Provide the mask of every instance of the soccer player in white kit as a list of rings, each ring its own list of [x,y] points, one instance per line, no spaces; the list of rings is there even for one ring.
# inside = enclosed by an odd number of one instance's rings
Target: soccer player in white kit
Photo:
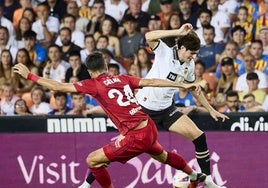
[[[187,82],[191,83],[195,81],[194,71],[195,67],[194,59],[200,47],[200,40],[194,31],[192,31],[192,24],[184,24],[179,30],[157,30],[146,33],[146,38],[147,42],[155,54],[155,59],[153,65],[146,78],[159,78],[177,82]],[[182,136],[193,142],[195,146],[196,156],[199,165],[203,173],[207,174],[207,177],[205,181],[205,188],[216,188],[220,187],[213,182],[210,169],[210,156],[206,141],[205,133],[198,128],[195,124],[188,116],[183,114],[177,109],[173,103],[173,95],[177,88],[161,88],[149,87],[138,90],[137,97],[139,103],[143,108],[143,109],[155,122],[157,126]],[[203,94],[198,95],[195,91],[191,91],[194,96],[209,112],[212,117],[217,121],[220,117],[223,121],[226,119],[230,119],[225,115],[220,113],[211,106],[206,99]],[[168,37],[178,37],[175,47],[169,47],[160,39]]]

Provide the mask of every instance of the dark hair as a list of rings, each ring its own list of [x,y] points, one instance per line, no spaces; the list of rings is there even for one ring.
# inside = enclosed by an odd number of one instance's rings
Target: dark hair
[[[76,50],[72,50],[71,52],[70,50],[69,57],[69,58],[75,56],[79,57],[80,58],[81,57],[80,52]]]
[[[26,111],[25,109],[26,112],[31,114],[30,110],[29,109],[25,100],[21,98],[20,98],[17,100],[16,101],[14,105],[14,114],[17,114],[16,109],[15,111],[17,103],[21,101],[23,101],[23,102],[25,106]]]
[[[69,32],[70,35],[72,35],[72,32],[70,28],[66,27],[62,27],[59,32],[60,34],[60,32],[65,30]]]
[[[201,65],[205,70],[205,64],[202,60],[198,59],[195,61],[195,65],[199,65],[197,64]]]
[[[200,15],[204,13],[209,14],[210,18],[212,18],[212,14],[211,10],[207,9],[201,9],[199,12],[198,17],[200,17]]]
[[[54,98],[62,96],[66,98],[67,100],[67,93],[58,91],[54,93]]]
[[[245,34],[243,35],[246,35],[246,31],[242,26],[238,25],[234,27],[231,29],[231,36],[233,36],[233,34],[237,31],[241,31]]]
[[[21,52],[25,53],[27,58],[26,66],[30,69],[30,68],[34,67],[34,63],[32,61],[30,57],[30,55],[27,49],[26,48],[22,48],[18,50],[16,55],[15,64],[18,64],[17,57],[18,53]]]
[[[204,26],[203,25],[203,30],[206,30],[204,29],[209,30],[213,30],[214,35],[215,33],[215,27],[209,24]]]
[[[65,18],[71,17],[74,21],[76,21],[76,17],[71,14],[65,14],[62,20],[63,20],[64,23]]]
[[[103,0],[94,0],[93,5],[96,4],[103,4],[105,7],[105,4]]]
[[[178,49],[180,49],[182,45],[183,46],[187,49],[186,50],[196,51],[200,49],[201,43],[200,45],[200,40],[196,33],[194,31],[190,31],[187,35],[179,36],[177,41],[176,41]]]
[[[120,68],[118,64],[113,63],[109,63],[108,65],[108,69],[111,68],[115,68],[119,70]]]
[[[25,32],[23,36],[25,39],[36,39],[37,34],[35,34],[37,33],[31,30],[29,30]]]
[[[46,7],[47,11],[48,10],[49,12],[50,8],[48,4],[45,3],[47,2],[42,2],[38,4],[37,7],[42,6]]]
[[[99,52],[95,52],[87,56],[85,63],[87,68],[88,69],[95,72],[95,71],[102,70],[105,68],[105,63],[103,58],[103,54]]]
[[[245,99],[251,97],[255,100],[255,96],[251,93],[249,93],[245,95],[244,94],[243,99]]]
[[[229,90],[228,92],[227,90],[226,97],[226,98],[231,97],[237,97],[239,100],[239,97],[238,92],[233,90]]]
[[[61,48],[56,44],[51,44],[48,48],[48,50],[51,48],[55,47],[56,48],[61,52]]]

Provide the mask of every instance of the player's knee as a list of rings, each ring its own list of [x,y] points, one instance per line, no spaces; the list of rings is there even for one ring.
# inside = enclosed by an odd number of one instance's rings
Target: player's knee
[[[94,158],[95,155],[93,151],[92,153],[89,154],[86,159],[86,162],[89,168],[93,168],[96,167],[97,163],[93,161],[96,161],[94,160],[95,156]]]

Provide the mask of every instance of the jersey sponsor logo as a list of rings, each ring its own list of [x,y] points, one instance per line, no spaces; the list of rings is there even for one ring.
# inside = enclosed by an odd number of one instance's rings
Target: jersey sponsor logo
[[[178,74],[171,72],[170,72],[167,77],[168,80],[175,81],[178,75]]]

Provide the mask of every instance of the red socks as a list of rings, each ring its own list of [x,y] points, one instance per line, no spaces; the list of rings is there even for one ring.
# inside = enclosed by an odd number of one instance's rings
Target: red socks
[[[193,171],[189,165],[188,167],[188,165],[184,159],[178,154],[174,152],[167,152],[168,154],[167,159],[165,163],[170,165],[172,167],[178,170],[181,170],[189,175],[193,172]]]
[[[95,168],[90,168],[91,171],[93,175],[99,184],[104,188],[113,188],[113,186],[111,182],[110,176],[106,168],[107,167],[101,166],[103,167]]]

